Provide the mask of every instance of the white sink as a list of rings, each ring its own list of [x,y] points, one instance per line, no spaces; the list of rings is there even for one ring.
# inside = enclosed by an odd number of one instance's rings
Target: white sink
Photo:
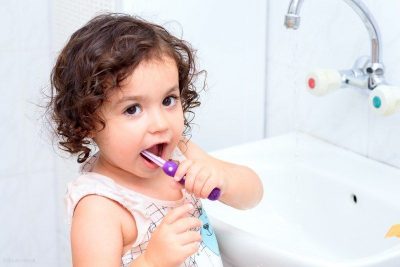
[[[216,157],[252,167],[260,176],[264,185],[264,198],[256,208],[244,211],[236,210],[221,203],[205,201],[205,207],[218,237],[221,252],[227,266],[268,266],[277,267],[316,266],[320,267],[331,266],[365,267],[369,266],[400,267],[400,238],[383,238],[393,224],[400,224],[400,169],[374,161],[302,133],[292,133],[222,150],[211,153]]]

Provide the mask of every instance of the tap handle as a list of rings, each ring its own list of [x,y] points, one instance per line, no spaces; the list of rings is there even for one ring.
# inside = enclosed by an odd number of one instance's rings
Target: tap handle
[[[340,88],[342,80],[341,75],[338,70],[332,69],[316,69],[308,74],[306,80],[307,91],[314,95],[318,96],[322,96],[327,94],[339,88]]]
[[[169,176],[174,177],[179,165],[175,162],[170,160],[165,163],[162,168],[165,173]],[[208,197],[208,199],[213,201],[218,199],[220,197],[221,193],[221,192],[220,188],[215,187],[211,192]],[[179,179],[179,183],[183,185],[185,184],[185,181],[184,176],[180,181]]]
[[[369,101],[371,109],[375,112],[381,115],[385,115],[385,116],[393,114],[400,110],[400,87],[384,85],[380,85],[370,92]]]

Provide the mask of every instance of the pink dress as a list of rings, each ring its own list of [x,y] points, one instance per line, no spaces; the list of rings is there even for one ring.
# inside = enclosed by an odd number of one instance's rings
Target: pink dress
[[[135,219],[137,227],[137,238],[130,250],[125,253],[121,259],[121,266],[126,267],[146,250],[147,244],[151,237],[152,233],[160,223],[169,210],[187,203],[192,203],[195,208],[190,215],[199,218],[202,222],[202,227],[200,230],[202,237],[202,241],[198,252],[187,258],[181,266],[183,267],[196,266],[200,267],[223,266],[221,259],[217,241],[215,234],[209,222],[200,200],[183,190],[183,195],[182,199],[175,201],[168,201],[152,198],[136,192],[122,186],[116,183],[110,178],[100,174],[91,171],[93,164],[97,158],[95,154],[81,169],[81,175],[76,179],[68,184],[65,200],[67,209],[69,225],[71,223],[74,210],[79,201],[85,196],[93,194],[105,197],[117,202],[128,210]],[[184,157],[177,148],[174,153],[173,158],[180,161]]]

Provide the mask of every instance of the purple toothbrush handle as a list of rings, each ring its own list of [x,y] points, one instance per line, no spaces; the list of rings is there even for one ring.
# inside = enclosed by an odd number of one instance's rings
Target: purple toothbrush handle
[[[172,161],[167,161],[163,166],[162,168],[165,173],[169,176],[174,177],[178,167],[178,165],[176,162]],[[208,199],[213,201],[218,199],[219,198],[221,194],[221,190],[218,188],[214,188],[211,192],[208,197]],[[179,183],[183,185],[185,184],[185,180],[183,177],[179,182]]]
[[[217,188],[214,188],[211,192],[208,197],[208,199],[213,201],[218,200],[219,196],[220,198],[221,192],[220,188],[216,187]]]

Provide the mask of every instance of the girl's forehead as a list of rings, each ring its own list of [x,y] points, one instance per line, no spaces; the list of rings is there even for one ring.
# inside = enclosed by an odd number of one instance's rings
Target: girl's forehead
[[[169,57],[163,57],[161,58],[156,58],[148,60],[142,62],[121,82],[120,87],[111,90],[107,98],[113,102],[126,97],[127,96],[133,96],[137,95],[138,97],[150,94],[163,93],[163,92],[175,87],[179,87],[179,78],[178,69],[175,61]]]
[[[153,86],[159,86],[163,84],[175,83],[179,79],[178,70],[177,66],[174,60],[168,57],[164,57],[160,59],[147,60],[140,63],[122,83],[122,90],[126,89],[129,90],[133,88],[136,89],[140,89]]]

